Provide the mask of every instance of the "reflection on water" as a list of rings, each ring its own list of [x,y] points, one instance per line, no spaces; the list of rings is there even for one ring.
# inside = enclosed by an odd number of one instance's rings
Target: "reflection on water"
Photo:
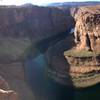
[[[26,62],[26,71],[28,72],[26,72],[28,79],[29,83],[31,86],[34,94],[36,95],[37,99],[38,100],[98,100],[100,97],[99,92],[100,94],[100,84],[90,88],[81,90],[75,90],[69,87],[61,85],[57,83],[52,80],[47,78],[46,71],[46,70],[48,66],[44,55],[42,54],[40,54],[40,55],[33,59],[29,59],[29,57]]]
[[[97,84],[97,85],[84,89],[76,91],[75,98],[74,100],[99,100],[100,98],[100,84]]]

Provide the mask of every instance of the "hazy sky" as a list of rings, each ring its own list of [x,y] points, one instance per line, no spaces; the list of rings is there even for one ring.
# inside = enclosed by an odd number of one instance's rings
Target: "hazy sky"
[[[63,2],[74,1],[72,2],[77,1],[100,1],[100,0],[0,0],[0,5],[20,5],[26,3],[30,3],[34,4],[39,5],[47,3],[59,2]]]

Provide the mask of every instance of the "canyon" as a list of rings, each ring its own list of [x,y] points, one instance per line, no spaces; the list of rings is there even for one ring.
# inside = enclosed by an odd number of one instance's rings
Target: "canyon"
[[[94,71],[94,75],[98,75],[100,68],[98,67],[97,68],[89,65],[87,65],[91,67],[86,67],[86,69],[85,70],[81,64],[87,64],[87,62],[81,59],[81,57],[77,60],[77,58],[73,58],[75,59],[70,63],[70,56],[66,59],[64,56],[64,51],[69,50],[74,47],[76,46],[77,48],[74,38],[77,40],[74,35],[71,31],[75,26],[76,30],[79,30],[79,35],[77,32],[76,37],[77,37],[81,39],[80,32],[80,26],[84,27],[82,25],[77,23],[82,19],[78,16],[78,19],[77,16],[78,14],[82,15],[80,11],[81,8],[72,8],[50,7],[40,7],[36,6],[32,5],[34,6],[1,6],[0,9],[0,63],[0,76],[2,76],[6,81],[12,92],[13,90],[14,94],[18,94],[18,100],[32,100],[36,99],[35,96],[36,95],[33,91],[35,87],[38,91],[37,86],[38,87],[42,88],[41,84],[46,84],[40,82],[40,80],[42,81],[50,78],[52,80],[62,85],[76,88],[79,87],[77,86],[82,87],[81,82],[77,83],[74,79],[79,76],[85,74],[84,78],[85,78],[89,75],[86,73]],[[100,43],[98,40],[99,36],[98,36],[95,41],[96,41],[96,50],[99,51],[100,49],[99,47]],[[7,94],[9,94],[9,90],[6,91],[6,90],[0,87],[0,89],[3,89],[2,93]],[[86,48],[87,43],[85,46],[82,46],[85,43],[80,43],[80,41],[78,41],[79,45],[83,47],[84,48],[81,49]],[[77,67],[72,67],[75,62],[79,62],[77,63],[81,66]],[[88,80],[88,85],[87,83],[84,87],[90,86],[92,82]],[[100,57],[98,57],[98,65],[100,64]],[[96,7],[99,10],[100,6],[93,6],[95,7],[90,7],[92,8]],[[88,64],[92,64],[90,59],[87,58],[86,60],[91,62]],[[93,85],[98,83],[100,83],[95,81]],[[100,77],[98,76],[97,80],[100,80]],[[37,87],[36,87],[31,85],[36,84]],[[41,69],[43,70],[43,72],[38,70]],[[86,35],[84,35],[84,38],[86,38]],[[83,30],[84,31],[83,33],[87,32]],[[40,77],[36,76],[35,75],[40,75],[38,76]],[[80,82],[81,78],[79,78]],[[27,71],[30,70],[29,72]],[[16,96],[15,99],[16,100]]]

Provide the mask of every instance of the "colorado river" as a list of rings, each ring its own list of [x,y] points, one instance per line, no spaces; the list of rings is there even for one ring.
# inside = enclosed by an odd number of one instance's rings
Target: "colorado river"
[[[69,98],[69,100],[73,100],[74,93],[73,89],[70,88],[59,84],[48,78],[46,74],[47,74],[46,71],[48,66],[44,55],[42,54],[39,55],[39,56],[33,59],[31,59],[27,60],[26,65],[27,75],[29,83],[31,86],[34,94],[35,93],[40,99],[37,100],[65,100]]]
[[[35,51],[40,51],[35,53],[35,57],[30,54],[29,58],[28,56],[26,61],[25,68],[26,72],[27,80],[33,91],[33,95],[34,93],[36,97],[36,100],[98,100],[100,97],[99,92],[100,94],[100,84],[86,89],[76,90],[70,87],[62,85],[56,82],[48,77],[48,73],[47,72],[48,68],[50,68],[50,65],[48,65],[47,60],[45,56],[45,52],[47,51],[48,47],[55,45],[56,43],[62,40],[67,36],[69,35],[66,32],[65,34],[61,34],[57,36],[49,38],[40,42],[36,47],[38,49]],[[67,43],[66,41],[65,43]],[[33,52],[32,50],[31,52]],[[67,44],[66,45],[67,47]]]
[[[75,90],[66,86],[59,84],[48,78],[46,74],[47,74],[46,71],[48,67],[48,66],[45,56],[42,54],[41,54],[36,57],[37,58],[32,59],[28,59],[26,63],[27,77],[29,83],[33,91],[33,92],[36,96],[38,100],[98,100],[100,97],[99,92],[100,94],[100,84],[97,85],[89,88],[79,90]]]

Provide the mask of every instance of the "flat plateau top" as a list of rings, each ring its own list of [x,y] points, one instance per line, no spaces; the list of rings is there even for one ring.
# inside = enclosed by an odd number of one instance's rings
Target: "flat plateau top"
[[[90,6],[80,7],[79,10],[83,12],[88,12],[94,14],[100,14],[100,5],[95,5],[97,6]]]
[[[99,56],[100,54],[100,52],[85,51],[84,50],[82,51],[77,51],[73,49],[69,50],[64,52],[64,56],[77,57],[88,57]]]

